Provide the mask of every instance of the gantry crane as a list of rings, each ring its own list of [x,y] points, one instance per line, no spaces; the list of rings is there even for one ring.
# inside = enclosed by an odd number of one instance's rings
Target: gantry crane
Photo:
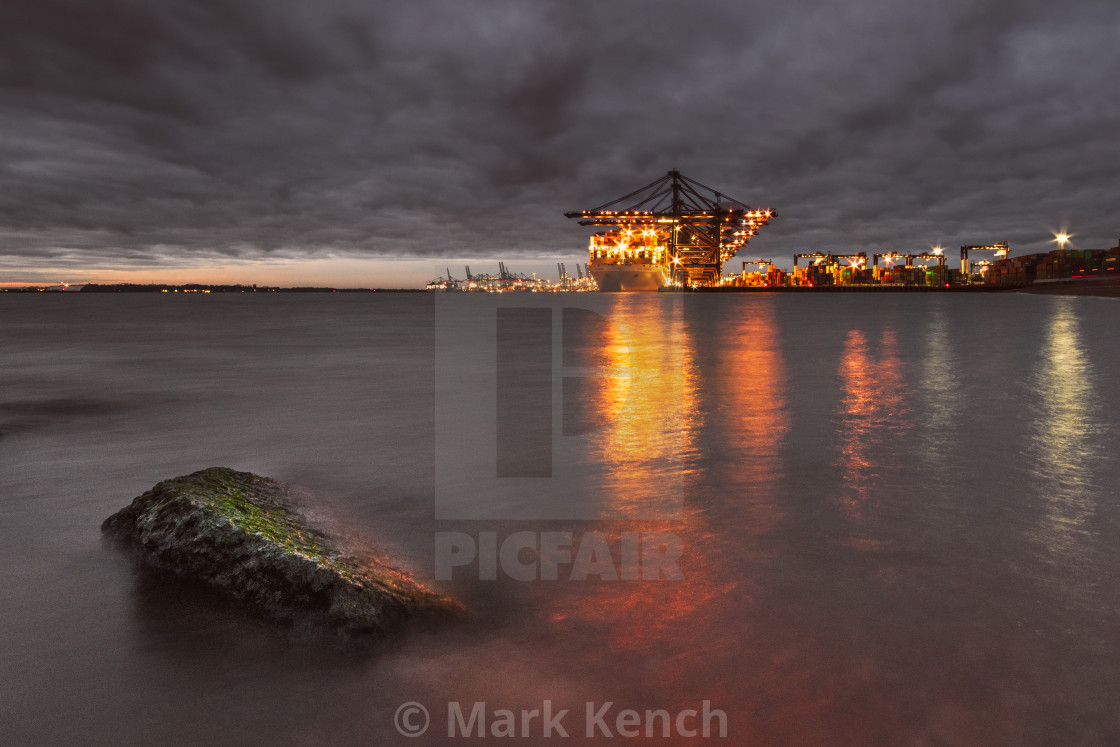
[[[944,266],[946,259],[945,255],[939,251],[930,252],[906,253],[892,252],[886,252],[873,254],[873,267],[878,267],[880,261],[885,260],[904,260],[904,267],[911,268],[915,259],[926,260],[932,259],[937,260],[939,268]]]
[[[799,259],[805,258],[808,259],[812,259],[814,264],[818,265],[828,260],[831,255],[820,252],[809,252],[807,253],[797,253],[793,255],[794,263],[794,270],[797,271]]]
[[[765,285],[768,281],[773,265],[772,259],[766,259],[760,258],[752,260],[742,260],[742,272],[740,282],[745,284],[747,280],[747,266],[759,268],[757,274],[761,275]]]
[[[832,269],[839,266],[838,260],[849,260],[850,266],[855,267],[866,264],[867,254],[863,252],[844,254],[838,254],[818,252],[808,252],[806,253],[797,253],[793,255],[794,261],[794,270],[797,271],[799,259],[812,259],[814,265],[819,265],[823,262],[826,268]],[[877,262],[880,255],[875,255]]]
[[[946,259],[945,255],[938,250],[930,251],[900,253],[896,251],[877,253],[873,255],[873,267],[877,277],[881,276],[879,263],[884,260],[890,261],[903,260],[904,268],[908,270],[914,268],[914,260],[936,260],[939,269],[939,277],[943,277],[940,271],[945,265]],[[904,282],[909,283],[914,279],[907,275]],[[928,263],[921,266],[928,267]]]
[[[909,266],[913,267],[913,260],[917,259],[924,260],[928,260],[932,259],[937,261],[938,267],[944,267],[946,260],[946,258],[944,254],[938,251],[929,252],[908,253]]]
[[[970,252],[983,251],[989,251],[994,252],[994,256],[998,258],[1008,257],[1010,251],[1007,242],[997,242],[997,243],[986,245],[973,245],[961,246],[961,265],[960,269],[962,281],[966,282],[970,275],[969,268],[969,256]]]
[[[891,262],[898,260],[904,260],[904,266],[908,268],[912,266],[912,259],[909,255],[894,251],[873,254],[873,259],[872,266],[877,272],[879,269],[879,263],[884,260]]]
[[[742,271],[745,273],[748,266],[758,266],[765,267],[767,272],[768,272],[773,263],[771,259],[761,259],[750,260],[742,260]]]
[[[857,252],[859,253],[841,254],[829,254],[829,262],[830,266],[840,266],[836,260],[849,260],[850,266],[854,268],[866,264],[867,255],[866,252]]]

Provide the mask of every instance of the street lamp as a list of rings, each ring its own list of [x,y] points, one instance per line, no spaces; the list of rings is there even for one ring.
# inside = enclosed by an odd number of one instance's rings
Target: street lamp
[[[1054,241],[1059,244],[1059,258],[1058,277],[1062,276],[1065,265],[1065,247],[1072,237],[1072,235],[1068,234],[1064,229],[1060,232],[1053,235],[1055,235]]]

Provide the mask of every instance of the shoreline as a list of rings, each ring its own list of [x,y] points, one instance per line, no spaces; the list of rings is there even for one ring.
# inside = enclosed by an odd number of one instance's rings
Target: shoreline
[[[1016,289],[1019,292],[1037,295],[1063,295],[1109,297],[1120,297],[1120,278],[1110,278],[1067,279],[1057,280],[1041,284],[1037,284]]]
[[[688,289],[666,287],[658,290],[662,293],[866,293],[1022,293],[1036,295],[1061,295],[1107,297],[1120,297],[1120,277],[1064,279],[1026,285],[1006,286],[975,285],[942,287],[936,286],[849,285],[830,286],[718,287]],[[189,286],[94,286],[84,293],[266,293],[429,293],[426,289],[398,288],[353,288],[305,287],[285,288],[275,287],[255,288],[240,286],[209,286],[193,284]],[[0,293],[63,293],[56,290],[37,287],[0,288]],[[611,293],[608,291],[593,291],[597,293]]]

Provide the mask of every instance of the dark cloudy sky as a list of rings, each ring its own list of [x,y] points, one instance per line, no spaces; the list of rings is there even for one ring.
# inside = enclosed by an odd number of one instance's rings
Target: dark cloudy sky
[[[746,251],[778,258],[805,249],[911,249],[1008,240],[1017,254],[1045,249],[1051,232],[1066,224],[1085,249],[1115,246],[1120,228],[1120,3],[1110,2],[854,1],[839,2],[450,0],[395,2],[368,0],[15,0],[5,3],[0,32],[0,281],[215,277],[295,280],[299,272],[331,284],[417,284],[448,261],[508,259],[518,269],[584,259],[587,231],[562,217],[563,210],[593,207],[676,168],[751,205],[776,208],[780,215]]]

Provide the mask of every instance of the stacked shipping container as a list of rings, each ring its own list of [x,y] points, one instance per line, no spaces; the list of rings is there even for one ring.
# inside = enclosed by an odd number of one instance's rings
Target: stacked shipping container
[[[1026,285],[1038,280],[1047,280],[1116,275],[1120,274],[1120,246],[1107,250],[1054,250],[1049,252],[1002,259],[993,264],[987,275],[986,284],[1000,286],[1013,286]]]

